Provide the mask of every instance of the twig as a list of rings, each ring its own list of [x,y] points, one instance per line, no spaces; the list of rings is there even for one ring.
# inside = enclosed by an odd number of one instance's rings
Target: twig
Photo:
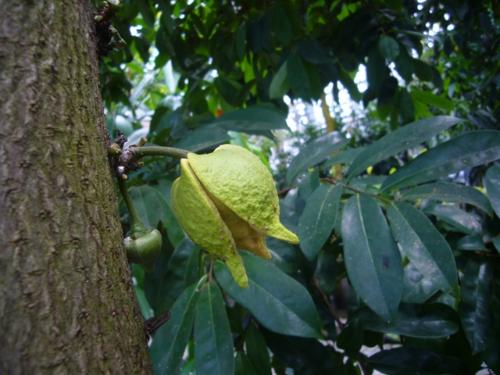
[[[169,320],[170,316],[170,312],[167,311],[159,316],[148,319],[144,322],[144,329],[148,337],[152,337],[156,331],[158,329]]]
[[[171,147],[159,146],[143,146],[141,147],[130,147],[129,151],[130,150],[137,159],[144,156],[168,156],[176,158],[186,158],[189,151],[183,149]]]

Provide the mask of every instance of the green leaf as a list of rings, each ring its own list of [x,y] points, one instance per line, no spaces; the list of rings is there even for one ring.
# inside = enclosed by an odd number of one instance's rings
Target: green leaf
[[[272,99],[279,99],[283,97],[289,89],[287,81],[287,64],[285,61],[274,76],[271,82],[269,89],[269,97]]]
[[[337,260],[338,254],[332,251],[327,251],[323,249],[319,252],[318,256],[315,269],[314,274],[315,281],[320,289],[327,294],[332,294],[337,286],[337,282],[343,277],[344,271],[343,266],[339,260]]]
[[[161,220],[167,225],[167,219],[166,214],[170,209],[164,196],[156,189],[147,185],[131,187],[128,191],[137,210],[143,224],[151,228],[156,228]]]
[[[397,41],[393,38],[388,36],[381,36],[379,39],[378,43],[378,47],[380,52],[382,56],[389,60],[394,60],[399,54],[399,45]]]
[[[422,154],[392,175],[388,176],[382,187],[382,191],[387,191],[392,189],[415,185],[449,175],[451,173],[456,172],[479,165],[485,164],[500,158],[500,131],[492,130],[480,130],[465,133],[437,146],[429,151]]]
[[[150,349],[155,374],[174,374],[178,372],[182,362],[182,357],[186,346],[191,335],[196,302],[199,292],[194,284],[184,291],[174,304],[170,312],[170,317],[166,324],[162,325],[157,331],[154,337],[152,345]]]
[[[452,111],[454,107],[454,103],[450,100],[442,96],[434,94],[432,92],[415,89],[412,89],[411,94],[414,99],[428,105],[431,105],[442,110],[447,112]]]
[[[355,195],[348,200],[343,210],[342,225],[342,236],[344,244],[344,258],[349,278],[356,292],[368,306],[385,320],[390,320],[399,305],[402,291],[403,272],[400,255],[381,209],[373,198],[362,195]]]
[[[196,307],[196,311],[194,329],[195,353],[196,371],[199,374],[210,374],[219,375],[234,374],[233,340],[222,294],[216,284],[212,282],[203,286],[200,293]]]
[[[335,133],[330,133],[316,139],[305,146],[292,161],[287,171],[286,180],[290,184],[294,181],[296,177],[309,168],[327,159],[333,152],[337,150],[347,142],[342,139]]]
[[[425,348],[403,347],[380,351],[368,358],[368,363],[375,369],[384,374],[404,375],[415,374],[424,374],[429,375],[434,374],[438,375],[445,374],[457,374],[461,373],[463,369],[463,365],[458,358],[442,355]]]
[[[460,119],[448,116],[437,116],[431,118],[418,121],[408,124],[386,135],[382,138],[365,148],[353,161],[348,171],[348,176],[352,177],[364,171],[367,167],[405,150],[415,147],[439,133],[447,129],[461,121]]]
[[[467,235],[461,238],[454,243],[454,248],[459,250],[474,251],[490,251],[486,247],[484,243],[482,234],[478,234],[476,235]]]
[[[283,113],[276,110],[264,107],[249,107],[251,108],[242,109],[226,113],[211,123],[211,126],[221,127],[227,130],[230,130],[244,132],[250,132],[270,130],[287,129],[286,117]]]
[[[359,147],[357,148],[348,148],[339,152],[338,152],[325,163],[325,167],[330,168],[335,165],[340,164],[351,164],[358,155],[363,151],[365,147]]]
[[[490,215],[492,214],[491,206],[485,195],[475,188],[459,184],[447,182],[437,182],[416,186],[402,191],[401,194],[403,200],[413,200],[422,199],[449,202],[466,203],[475,206]]]
[[[454,256],[450,247],[445,239],[434,226],[430,220],[421,211],[406,203],[392,204],[388,210],[388,216],[394,236],[399,244],[403,253],[423,276],[427,280],[433,283],[433,292],[440,290],[445,291],[450,291],[457,286],[458,279]]]
[[[174,147],[183,148],[195,152],[203,150],[223,143],[231,139],[227,133],[226,129],[210,124],[191,131],[183,136],[182,140],[176,143]]]
[[[148,300],[157,315],[165,312],[169,310],[171,306],[184,289],[199,279],[201,265],[200,256],[200,249],[193,244],[189,239],[185,239],[177,246],[169,260],[163,251],[155,265],[154,271],[145,274],[145,292]]]
[[[339,220],[339,210],[340,200],[342,193],[342,187],[329,184],[321,184],[308,199],[303,212],[299,220],[298,232],[300,240],[300,245],[304,253],[309,260],[314,260],[324,243],[326,242],[335,226],[336,221]]]
[[[480,216],[479,216],[472,212],[468,212],[459,208],[459,207],[455,205],[433,204],[423,210],[428,214],[433,215],[450,226],[451,226],[450,230],[462,232],[468,234],[482,234],[482,224]]]
[[[215,269],[218,282],[231,297],[250,311],[261,324],[272,331],[288,335],[306,337],[320,337],[321,321],[311,298],[306,289],[298,282],[280,271],[273,263],[243,251],[242,255],[249,280],[249,288],[241,288],[236,284],[225,266],[221,262],[217,262]]]
[[[440,304],[430,305],[417,305],[403,304],[397,312],[391,322],[384,321],[370,311],[366,310],[360,314],[360,320],[365,329],[377,332],[389,333],[419,338],[434,339],[447,337],[458,331],[458,326],[454,320],[454,312],[450,308]]]
[[[254,324],[250,324],[250,325],[246,332],[245,340],[247,355],[253,367],[259,375],[271,375],[271,366],[269,354],[266,341]]]
[[[485,350],[487,346],[492,322],[490,311],[491,282],[493,278],[493,268],[489,262],[469,259],[461,279],[461,294],[460,315],[463,328],[474,354]]]
[[[255,369],[247,356],[244,352],[237,352],[235,362],[235,370],[234,374],[237,375],[259,375]]]
[[[489,198],[495,212],[498,217],[500,217],[500,166],[496,165],[492,165],[487,171],[484,180],[484,185],[486,188],[487,194]]]
[[[167,231],[168,237],[170,241],[174,246],[180,243],[185,236],[168,204],[167,199],[158,188],[147,185],[142,185],[130,188],[129,193],[138,212],[140,219],[146,227],[153,228],[157,228],[158,224],[162,222]]]
[[[410,262],[404,268],[403,293],[401,301],[407,303],[423,303],[429,299],[433,295],[434,295],[437,289],[435,285],[434,280],[426,278],[417,268],[414,264]]]

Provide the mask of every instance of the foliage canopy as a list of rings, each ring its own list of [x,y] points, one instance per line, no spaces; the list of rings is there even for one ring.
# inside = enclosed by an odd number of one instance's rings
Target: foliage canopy
[[[129,176],[129,190],[143,223],[163,233],[163,249],[152,270],[132,264],[137,297],[145,319],[170,311],[170,320],[155,333],[150,350],[157,373],[240,374],[284,374],[287,368],[297,374],[368,373],[375,369],[388,374],[417,374],[473,373],[485,366],[499,373],[500,303],[499,260],[500,246],[500,144],[498,90],[499,34],[498,3],[487,1],[199,1],[128,0],[119,5],[112,22],[127,45],[102,58],[101,79],[110,133],[124,132],[132,145],[145,135],[151,143],[204,153],[227,141],[249,149],[275,174],[281,199],[281,220],[301,237],[298,247],[275,239],[267,242],[273,256],[271,262],[242,251],[250,287],[240,289],[221,262],[210,265],[209,258],[184,235],[171,211],[170,188],[179,173],[178,163],[167,158],[145,159],[145,166]],[[314,103],[324,116],[319,124],[304,116],[307,124],[290,135],[286,120],[289,109],[282,97],[295,104]],[[357,106],[349,118],[341,116],[346,94]]]

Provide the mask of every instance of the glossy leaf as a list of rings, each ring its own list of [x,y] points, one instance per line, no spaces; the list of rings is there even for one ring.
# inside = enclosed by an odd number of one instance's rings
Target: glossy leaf
[[[254,324],[251,324],[247,330],[245,340],[247,355],[248,358],[259,375],[271,375],[271,363],[266,341]]]
[[[345,144],[345,140],[341,139],[336,133],[330,133],[318,138],[306,145],[292,161],[287,171],[286,179],[288,183],[292,183],[297,176],[311,167],[325,160],[335,151]]]
[[[500,166],[496,165],[492,165],[488,170],[484,179],[484,184],[486,188],[488,196],[497,216],[500,217]]]
[[[404,267],[403,288],[402,302],[409,303],[423,303],[436,293],[439,288],[435,285],[434,280],[426,277],[422,274],[414,264],[410,262]]]
[[[184,237],[184,233],[178,224],[167,202],[167,198],[158,188],[147,185],[140,186],[136,186],[129,189],[129,193],[137,210],[142,223],[150,228],[156,228],[161,221],[166,229],[170,241],[174,246],[180,243]]]
[[[466,203],[476,207],[491,215],[492,213],[491,205],[485,195],[478,190],[472,187],[454,183],[446,182],[435,182],[414,187],[401,191],[402,199],[407,200],[425,199],[449,202]]]
[[[407,305],[402,305],[391,322],[384,321],[370,311],[366,310],[360,315],[360,319],[364,328],[370,330],[377,332],[389,333],[418,338],[423,338],[432,339],[448,337],[458,331],[458,326],[454,318],[454,312],[450,308],[443,305]]]
[[[458,118],[447,116],[437,116],[431,118],[418,121],[408,124],[388,134],[379,140],[366,147],[353,161],[348,171],[348,176],[351,177],[363,172],[366,168],[400,152],[417,146],[441,132],[462,121]]]
[[[384,35],[379,38],[378,44],[379,52],[380,50],[381,55],[390,60],[394,60],[399,54],[399,47],[398,43],[394,38],[387,36]]]
[[[308,199],[303,212],[299,220],[298,232],[300,240],[300,246],[306,256],[309,260],[314,260],[323,245],[328,239],[336,223],[336,221],[340,219],[339,212],[340,199],[342,194],[342,187],[329,184],[321,184]]]
[[[246,252],[241,252],[249,280],[249,288],[240,288],[234,281],[227,269],[221,262],[217,262],[215,269],[217,280],[226,292],[235,300],[249,310],[262,325],[275,332],[289,335],[305,337],[320,337],[321,322],[312,299],[305,288],[295,280],[282,272],[270,262]]]
[[[347,201],[343,210],[342,223],[342,237],[344,245],[344,258],[349,278],[356,292],[368,306],[385,320],[390,320],[397,309],[402,295],[402,288],[403,272],[400,255],[385,218],[381,209],[373,198],[362,195],[355,195]]]
[[[415,185],[437,179],[459,171],[496,160],[500,158],[500,131],[492,130],[480,130],[465,133],[437,146],[429,151],[422,154],[389,177],[385,181],[382,187],[383,191]]]
[[[269,97],[272,99],[278,99],[282,97],[288,91],[287,78],[287,64],[285,61],[278,70],[274,76],[271,82],[269,89]]]
[[[174,302],[182,292],[186,288],[193,283],[199,278],[200,270],[200,249],[193,244],[189,239],[184,239],[176,248],[169,259],[163,251],[157,261],[153,272],[149,272],[145,274],[145,291],[147,298],[157,315],[168,311]]]
[[[172,307],[169,320],[156,331],[150,351],[154,367],[155,374],[176,374],[181,365],[183,353],[191,335],[194,317],[195,307],[199,292],[196,288],[196,285],[192,285],[183,292]]]
[[[270,130],[287,129],[286,115],[271,108],[263,107],[250,107],[243,109],[237,110],[225,113],[210,124],[210,126],[222,127],[227,130],[246,132],[263,131]]]
[[[253,366],[248,357],[244,352],[237,352],[235,360],[235,370],[234,374],[237,375],[259,375]]]
[[[327,251],[324,249],[319,252],[316,263],[316,267],[314,273],[315,282],[320,289],[327,294],[332,294],[337,286],[337,282],[343,277],[344,271],[343,266],[338,258],[338,254],[332,251]]]
[[[204,285],[200,292],[196,307],[194,330],[195,352],[196,372],[200,374],[208,374],[221,375],[232,374],[234,371],[233,340],[227,316],[223,297],[217,285],[214,282]]]
[[[480,216],[479,216],[473,212],[468,212],[454,205],[434,204],[424,209],[427,214],[434,215],[440,220],[441,220],[450,226],[452,230],[461,232],[473,235],[482,233],[482,224]]]
[[[215,126],[216,125],[206,125],[195,130],[191,131],[183,136],[182,140],[176,143],[174,147],[183,148],[195,152],[214,147],[225,142],[229,140],[229,136],[224,128]]]
[[[433,283],[433,292],[438,290],[449,291],[453,289],[457,284],[458,279],[454,256],[450,247],[445,239],[434,226],[430,220],[421,211],[406,203],[392,204],[387,212],[393,233],[403,253],[423,276],[427,280]]]
[[[368,359],[368,363],[375,369],[385,374],[394,375],[440,374],[457,374],[461,373],[463,366],[458,358],[442,355],[425,348],[402,347],[392,349],[379,351]]]
[[[462,284],[461,293],[462,298],[460,306],[460,314],[463,328],[474,354],[486,349],[492,324],[490,310],[491,283],[493,276],[493,268],[491,264],[485,260],[479,261],[470,259],[465,268],[461,283]]]

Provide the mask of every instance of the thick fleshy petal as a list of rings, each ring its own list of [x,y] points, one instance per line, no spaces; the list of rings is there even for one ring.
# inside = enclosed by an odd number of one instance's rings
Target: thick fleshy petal
[[[187,159],[181,159],[181,176],[175,180],[172,187],[171,198],[173,210],[180,224],[191,239],[209,253],[214,255],[224,261],[227,265],[236,282],[242,287],[248,287],[248,281],[242,260],[238,252],[230,231],[222,219],[217,209],[206,193],[190,167]]]
[[[206,190],[259,233],[266,234],[294,243],[298,242],[297,237],[279,223],[279,201],[274,181],[270,172],[255,155],[243,148],[233,145],[222,145],[210,154],[198,155],[192,153],[188,154],[188,160],[194,172]]]
[[[266,259],[271,259],[272,256],[265,243],[265,234],[260,233],[253,228],[245,221],[238,216],[217,199],[208,193],[209,197],[214,203],[225,224],[226,224],[229,229],[236,244],[237,248],[249,250],[255,254]]]

